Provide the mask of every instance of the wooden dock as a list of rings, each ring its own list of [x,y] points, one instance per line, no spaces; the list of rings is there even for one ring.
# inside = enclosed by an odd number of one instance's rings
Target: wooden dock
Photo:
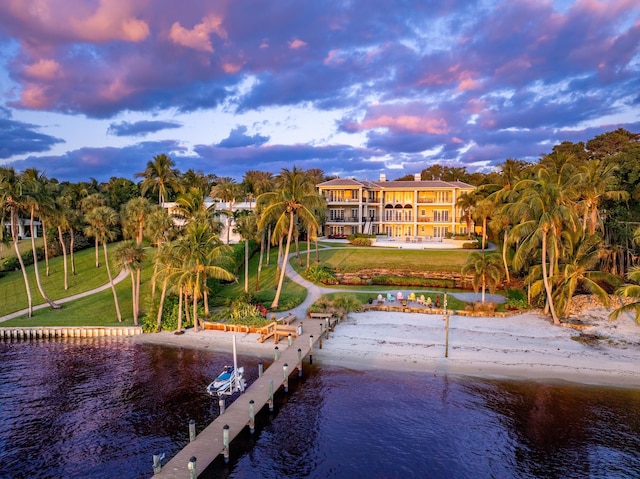
[[[288,344],[288,339],[277,341],[279,356],[252,384],[225,409],[224,413],[219,416],[166,464],[162,467],[161,471],[153,475],[153,479],[170,478],[190,478],[189,463],[192,457],[196,458],[196,469],[200,475],[218,456],[224,454],[225,446],[223,439],[225,426],[228,426],[228,443],[231,444],[234,438],[250,423],[250,401],[254,401],[253,408],[256,415],[271,400],[271,384],[273,384],[273,394],[285,384],[284,364],[287,364],[288,375],[297,374],[297,368],[300,363],[299,356],[303,360],[314,351],[323,334],[327,333],[327,327],[332,328],[335,320],[328,318],[311,318],[291,323],[298,328],[291,345]],[[302,333],[298,327],[302,324]]]

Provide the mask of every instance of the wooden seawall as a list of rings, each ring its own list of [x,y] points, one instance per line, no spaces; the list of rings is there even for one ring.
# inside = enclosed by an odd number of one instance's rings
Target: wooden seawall
[[[287,339],[278,341],[279,357],[264,372],[261,376],[250,385],[245,392],[236,398],[230,406],[186,446],[154,475],[153,479],[168,478],[186,478],[190,477],[189,462],[195,456],[197,472],[201,473],[220,455],[225,452],[224,436],[225,426],[228,426],[228,444],[249,424],[251,406],[249,401],[253,401],[253,409],[256,415],[267,404],[271,397],[272,387],[274,394],[285,382],[285,363],[287,367],[287,376],[296,374],[299,358],[305,359],[317,346],[317,342],[321,340],[321,334],[327,330],[328,319],[313,318],[292,324],[296,326],[302,325],[302,333],[297,335],[290,346]]]
[[[10,340],[13,339],[18,340],[41,339],[70,338],[102,337],[117,336],[130,336],[142,334],[142,328],[139,326],[131,327],[0,327],[0,339]]]

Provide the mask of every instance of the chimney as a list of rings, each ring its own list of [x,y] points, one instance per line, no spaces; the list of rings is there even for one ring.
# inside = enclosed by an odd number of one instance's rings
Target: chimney
[[[379,181],[381,182],[385,182],[386,180],[386,174],[382,173],[380,175]]]
[[[421,181],[421,175],[420,173],[416,173],[415,175],[414,173],[414,181]]]

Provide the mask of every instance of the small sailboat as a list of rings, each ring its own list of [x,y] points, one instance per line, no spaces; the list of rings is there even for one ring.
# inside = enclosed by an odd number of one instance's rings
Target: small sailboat
[[[231,395],[238,391],[243,392],[246,386],[246,382],[244,376],[244,367],[237,367],[236,339],[233,335],[233,354],[234,362],[233,366],[226,365],[218,376],[207,386],[206,391],[209,394],[213,396]]]

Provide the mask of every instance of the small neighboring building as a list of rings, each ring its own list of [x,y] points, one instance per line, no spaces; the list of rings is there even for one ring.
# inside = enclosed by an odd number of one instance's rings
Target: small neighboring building
[[[18,229],[18,238],[21,239],[31,238],[30,220],[20,218],[17,225]],[[42,236],[42,225],[40,221],[36,220],[34,222],[34,234],[35,238]],[[5,233],[7,237],[11,238],[11,221],[6,221],[4,225]]]
[[[242,241],[241,236],[233,231],[236,226],[233,217],[229,223],[226,212],[229,212],[229,203],[216,200],[207,199],[204,203],[205,208],[209,208],[214,205],[221,221],[223,226],[222,232],[220,234],[220,239],[226,243],[227,237],[227,229],[230,228],[229,237],[229,243],[234,244]],[[181,228],[186,224],[186,220],[179,216],[179,208],[175,202],[165,202],[162,206],[166,209],[169,215],[177,227]],[[251,202],[234,202],[232,205],[232,211],[235,212],[245,210],[251,210],[255,208],[255,201]]]
[[[474,191],[476,187],[460,181],[447,182],[439,180],[420,180],[420,174],[416,174],[413,181],[386,181],[386,175],[381,174],[379,181],[374,182],[351,179],[334,179],[318,184],[317,188],[326,200],[327,204],[326,220],[323,232],[325,236],[339,238],[355,233],[374,234],[382,234],[392,237],[430,237],[443,238],[449,233],[457,235],[467,234],[467,226],[465,221],[461,221],[462,213],[456,206],[457,199],[463,194]]]

